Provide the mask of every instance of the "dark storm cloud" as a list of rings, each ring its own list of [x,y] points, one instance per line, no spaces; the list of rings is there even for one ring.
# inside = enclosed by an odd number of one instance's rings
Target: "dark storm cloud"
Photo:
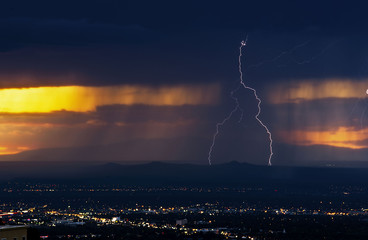
[[[231,28],[251,30],[292,31],[298,31],[309,28],[320,29],[328,33],[350,33],[366,31],[367,17],[365,10],[367,6],[366,1],[356,1],[352,2],[342,1],[316,1],[312,0],[292,1],[253,1],[247,0],[226,2],[218,0],[213,1],[97,1],[37,1],[37,3],[26,1],[9,1],[3,4],[0,13],[3,18],[8,18],[14,16],[20,16],[32,18],[36,17],[41,19],[54,18],[79,19],[89,19],[101,22],[114,22],[120,24],[136,24],[151,28],[161,29],[174,32],[191,29],[216,28]]]
[[[132,106],[117,105],[113,106],[105,106],[97,108],[96,114],[100,116],[100,117],[109,121],[120,121],[129,123],[134,122],[156,121],[163,122],[179,122],[183,120],[194,120],[198,122],[202,121],[206,122],[211,121],[211,117],[209,120],[208,118],[215,115],[219,110],[217,106],[216,107],[200,106],[201,105],[193,106],[188,105],[180,106],[156,106],[138,105]]]
[[[59,127],[57,126],[65,127],[92,126],[110,127],[112,126],[153,123],[170,124],[180,123],[195,124],[205,124],[211,127],[217,121],[212,116],[217,116],[219,112],[225,114],[226,110],[222,108],[199,105],[165,106],[133,105],[134,106],[122,105],[99,106],[95,112],[81,112],[59,111],[44,113],[15,113],[17,114],[3,113],[0,114],[0,124],[6,125],[23,126],[30,126]]]
[[[272,81],[293,80],[309,77],[354,76],[359,77],[367,75],[366,66],[366,57],[368,53],[366,28],[368,18],[364,11],[366,3],[362,0],[350,4],[328,1],[256,1],[235,1],[226,4],[222,1],[139,2],[95,1],[63,1],[45,2],[41,5],[23,1],[7,2],[0,10],[0,51],[16,50],[0,57],[0,72],[3,77],[0,81],[1,87],[10,87],[48,85],[111,85],[124,83],[171,84],[187,82],[209,82],[218,81],[229,87],[238,78],[237,65],[237,49],[242,38],[249,33],[249,43],[246,50],[244,67],[257,65],[246,72],[246,77],[257,88]],[[12,81],[2,80],[6,78]]]
[[[368,65],[367,59],[368,53],[368,48],[366,43],[368,40],[368,35],[364,34],[359,35],[331,36],[320,36],[313,31],[306,34],[281,34],[277,33],[271,34],[267,33],[257,34],[250,34],[245,56],[244,68],[246,73],[245,77],[248,81],[255,82],[261,88],[264,83],[281,82],[294,82],[303,79],[309,79],[322,80],[325,78],[348,78],[357,80],[364,78],[368,75],[367,69]]]
[[[216,115],[217,111],[216,107],[194,106],[179,106],[175,107],[163,106],[151,106],[137,105],[131,106],[116,105],[101,107],[94,112],[79,113],[63,111],[47,113],[38,113],[0,114],[0,133],[2,137],[0,140],[0,145],[3,149],[3,154],[12,152],[14,153],[30,149],[64,147],[72,148],[82,146],[95,146],[118,143],[120,144],[108,157],[118,158],[123,152],[121,146],[125,146],[124,142],[133,142],[138,145],[134,147],[139,148],[140,142],[144,142],[149,138],[151,143],[160,142],[160,139],[166,139],[165,142],[170,142],[170,139],[182,138],[183,142],[191,142],[190,138],[202,138],[205,143],[195,147],[205,154],[210,141],[208,138],[212,133],[215,120],[211,116]],[[145,160],[150,159],[149,152],[144,152],[147,159],[142,158],[141,160]],[[163,158],[166,153],[162,151]],[[142,156],[142,152],[138,155]],[[175,160],[175,158],[169,160]]]
[[[152,40],[153,33],[138,25],[130,25],[120,26],[115,24],[93,23],[85,19],[80,20],[58,19],[45,19],[23,18],[10,18],[6,19],[0,19],[0,51],[9,51],[17,48],[47,45],[82,46],[93,44],[136,44],[145,41]]]
[[[127,83],[154,84],[152,85],[203,82],[220,82],[228,87],[232,87],[238,78],[237,63],[238,48],[240,37],[229,30],[224,32],[209,33],[198,35],[171,35],[157,41],[138,44],[119,43],[109,44],[103,41],[99,44],[91,44],[83,46],[70,45],[66,46],[58,45],[53,46],[45,44],[18,50],[0,54],[0,87],[7,87],[61,85],[113,85]],[[281,81],[288,82],[308,78],[320,79],[334,77],[339,77],[359,79],[368,76],[368,49],[365,43],[368,39],[366,36],[342,38],[290,35],[277,35],[261,33],[249,34],[248,45],[244,53],[243,65],[245,74],[245,79],[249,85],[261,89],[265,84]]]
[[[298,103],[273,104],[266,100],[273,83],[279,83],[280,88],[289,88],[288,84],[310,79],[316,82],[325,82],[327,78],[339,77],[355,82],[368,75],[368,33],[367,1],[342,2],[330,1],[181,1],[160,2],[150,1],[44,1],[37,3],[31,1],[10,1],[1,6],[0,12],[0,87],[58,86],[71,85],[103,86],[107,85],[170,86],[186,83],[220,83],[224,100],[220,106],[187,106],[173,107],[151,106],[123,106],[119,105],[99,107],[97,111],[85,113],[55,112],[47,114],[0,115],[1,145],[10,149],[57,147],[69,147],[118,143],[125,141],[135,142],[123,148],[119,144],[110,156],[117,159],[124,154],[124,150],[135,149],[130,157],[138,153],[140,159],[144,159],[151,151],[157,153],[155,160],[175,160],[183,156],[200,153],[200,157],[188,156],[205,163],[216,124],[228,115],[235,103],[227,94],[239,82],[238,59],[240,41],[248,34],[248,44],[243,54],[244,79],[246,84],[256,88],[263,101],[261,118],[270,128],[275,140],[275,163],[282,162],[295,163],[326,158],[345,159],[352,155],[354,160],[365,156],[366,151],[339,148],[330,146],[295,146],[292,141],[282,145],[276,132],[285,130],[286,134],[294,131],[310,130],[333,131],[345,126],[343,133],[355,130],[359,133],[359,140],[344,139],[345,143],[366,145],[365,132],[359,130],[359,125],[364,127],[360,120],[366,106],[362,103],[347,117],[356,99],[319,99]],[[243,120],[239,124],[240,112],[236,112],[231,120],[222,127],[215,146],[213,159],[214,163],[236,160],[266,165],[269,152],[267,134],[254,118],[257,112],[257,102],[251,92],[246,90],[237,92],[244,112]],[[179,137],[190,144],[175,151],[175,140]],[[192,136],[206,138],[197,143],[191,140]],[[154,141],[161,142],[155,150]],[[330,143],[322,140],[315,143]],[[88,154],[89,148],[82,151]],[[142,152],[142,143],[146,146]]]

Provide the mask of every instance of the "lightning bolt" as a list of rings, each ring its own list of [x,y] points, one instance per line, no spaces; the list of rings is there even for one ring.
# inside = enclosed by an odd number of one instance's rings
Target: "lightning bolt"
[[[230,92],[230,97],[235,101],[235,106],[229,114],[225,117],[223,121],[216,124],[216,130],[213,136],[212,143],[209,150],[208,157],[209,165],[212,165],[212,154],[216,141],[217,136],[218,138],[220,127],[222,126],[228,121],[232,118],[233,114],[239,110],[241,112],[241,116],[238,122],[241,122],[243,117],[243,110],[240,106],[238,98],[233,94],[236,92],[242,87],[245,89],[251,90],[253,92],[254,96],[258,102],[257,107],[258,107],[258,111],[255,118],[259,123],[266,131],[268,135],[269,139],[269,146],[270,152],[268,160],[268,166],[271,166],[272,164],[271,160],[273,155],[273,150],[272,143],[273,145],[272,135],[267,126],[263,123],[259,117],[261,113],[261,104],[262,102],[258,95],[256,90],[246,85],[243,80],[242,63],[241,58],[242,60],[242,51],[244,46],[246,48],[248,36],[246,39],[242,41],[239,48],[238,67],[240,78],[239,86]]]

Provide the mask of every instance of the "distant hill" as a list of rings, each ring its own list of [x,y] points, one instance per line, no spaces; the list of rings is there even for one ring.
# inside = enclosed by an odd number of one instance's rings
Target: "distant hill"
[[[145,163],[157,161],[182,163],[207,164],[208,148],[212,142],[208,139],[202,138],[176,138],[172,139],[139,139],[107,145],[77,147],[69,148],[55,148],[31,150],[12,155],[6,155],[0,156],[0,162],[12,162],[16,161],[27,162],[83,162],[87,163],[96,162],[139,163]],[[318,145],[312,146],[295,146],[279,144],[274,144],[274,154],[272,160],[273,165],[282,166],[326,166],[349,167],[368,167],[368,159],[362,159],[362,156],[368,156],[368,149],[352,149]],[[236,160],[237,161],[255,163],[261,165],[267,165],[267,154],[263,154],[265,158],[259,159],[246,155],[237,154],[230,157],[226,155],[224,150],[221,160],[215,153],[212,162],[218,164]],[[222,152],[221,146],[217,146],[217,152]]]
[[[0,162],[0,178],[5,179],[23,178],[36,179],[54,179],[80,181],[78,180],[97,182],[108,182],[128,184],[156,184],[160,185],[165,184],[213,184],[217,185],[226,184],[331,184],[351,183],[368,184],[368,169],[342,168],[281,167],[276,167],[258,166],[245,163],[231,162],[225,164],[211,165],[180,164],[157,162],[153,162],[145,164],[125,165],[114,163],[101,164],[71,163],[55,162],[51,163],[23,162],[16,162],[10,163]]]
[[[55,148],[31,150],[12,155],[0,156],[0,161],[34,161],[57,162],[76,162],[74,161],[83,162],[141,162],[162,161],[169,162],[173,161],[180,162],[202,162],[204,165],[207,161],[207,149],[202,146],[210,146],[210,142],[208,139],[194,138],[177,138],[175,139],[140,139],[113,144],[106,145],[65,148]]]

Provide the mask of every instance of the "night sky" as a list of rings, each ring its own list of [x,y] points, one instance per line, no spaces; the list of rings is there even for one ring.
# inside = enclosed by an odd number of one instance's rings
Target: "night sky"
[[[208,153],[217,124],[230,114],[236,103],[229,94],[239,86],[238,60],[240,43],[247,38],[247,45],[243,49],[242,63],[243,79],[246,85],[256,89],[262,101],[260,119],[268,126],[273,138],[273,165],[318,165],[337,162],[346,164],[367,161],[368,149],[368,18],[366,1],[121,1],[8,1],[0,6],[0,156],[0,160],[75,161],[135,162],[160,161],[208,164]],[[243,112],[238,111],[220,128],[212,154],[212,162],[216,164],[233,161],[267,165],[269,153],[269,140],[265,129],[256,121],[257,101],[249,89],[240,88],[234,93]]]

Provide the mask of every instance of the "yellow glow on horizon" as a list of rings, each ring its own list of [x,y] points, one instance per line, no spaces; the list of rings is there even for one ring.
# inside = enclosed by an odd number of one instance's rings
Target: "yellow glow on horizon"
[[[314,100],[328,98],[359,98],[366,97],[366,93],[368,86],[368,81],[354,81],[347,79],[324,79],[320,80],[306,80],[298,82],[286,83],[280,83],[277,85],[271,85],[268,91],[268,101],[273,104],[290,103],[296,103],[302,101]]]
[[[64,110],[78,112],[86,112],[95,111],[98,106],[118,104],[132,105],[136,104],[157,105],[177,106],[184,105],[197,105],[201,104],[206,105],[210,105],[217,104],[220,99],[220,88],[219,84],[200,84],[196,85],[188,85],[156,87],[128,85],[97,87],[71,86],[49,87],[19,88],[21,89],[0,89],[0,112],[7,113],[44,113]]]
[[[22,151],[0,151],[0,155],[11,155],[16,154]]]
[[[4,146],[0,146],[0,155],[7,155],[16,154],[23,151],[29,150],[32,148],[23,146],[19,147],[12,147]]]
[[[278,136],[280,136],[282,140],[287,143],[292,144],[307,146],[316,145],[324,145],[354,149],[368,148],[368,145],[362,145],[360,142],[368,139],[368,129],[355,130],[355,129],[345,127],[341,127],[334,131],[304,131],[302,130],[278,132]]]

